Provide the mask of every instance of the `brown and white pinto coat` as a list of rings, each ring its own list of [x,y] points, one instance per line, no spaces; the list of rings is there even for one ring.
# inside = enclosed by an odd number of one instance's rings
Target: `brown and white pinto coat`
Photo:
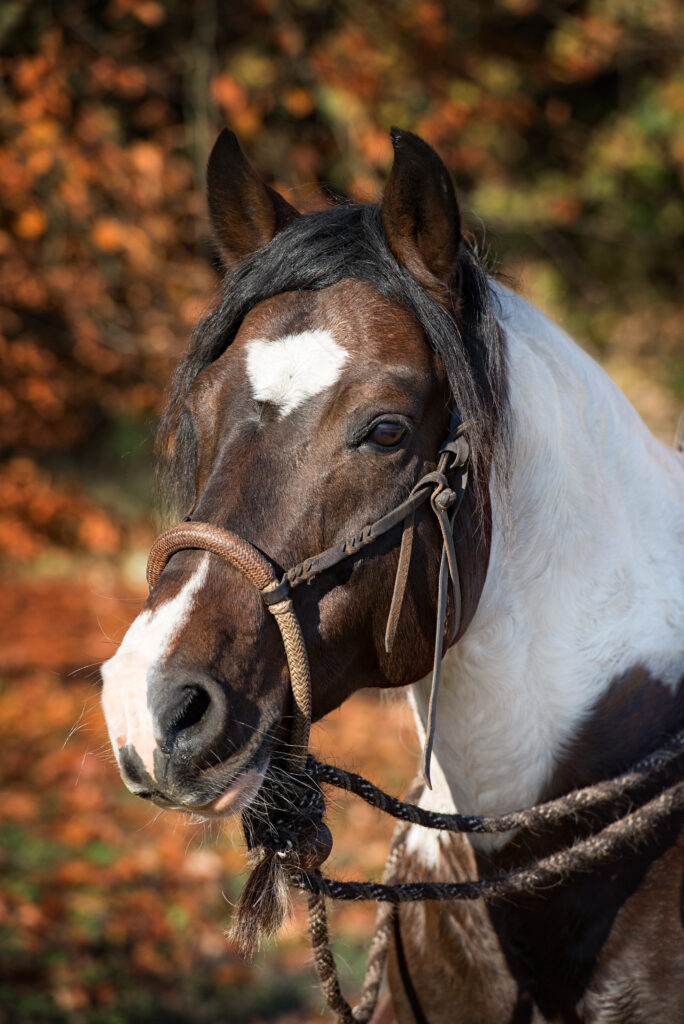
[[[199,329],[177,379],[162,431],[163,453],[191,518],[224,526],[248,539],[281,566],[291,565],[346,537],[399,503],[435,457],[454,403],[469,427],[474,479],[455,531],[464,609],[459,635],[445,655],[434,754],[434,790],[423,795],[424,805],[491,815],[513,810],[623,770],[683,724],[684,478],[682,459],[655,441],[605,374],[554,325],[517,296],[486,279],[463,239],[451,180],[435,152],[410,133],[394,132],[395,162],[381,208],[343,207],[304,218],[258,179],[229,132],[221,135],[209,163],[209,207],[229,273],[224,299]],[[684,1018],[680,821],[641,851],[546,892],[500,904],[403,907],[388,970],[396,1020],[454,1021],[667,1022]],[[244,578],[205,553],[175,554],[114,658],[103,667],[105,714],[122,775],[129,788],[161,804],[220,816],[255,799],[265,768],[287,744],[289,701],[286,667],[276,627]],[[419,732],[426,718],[439,550],[437,526],[421,512],[399,632],[391,655],[384,650],[384,631],[397,559],[397,537],[390,533],[370,550],[298,589],[295,599],[312,663],[314,716],[320,718],[358,687],[410,685]],[[573,840],[569,833],[470,841],[411,829],[407,846],[405,877],[446,879],[504,870]]]

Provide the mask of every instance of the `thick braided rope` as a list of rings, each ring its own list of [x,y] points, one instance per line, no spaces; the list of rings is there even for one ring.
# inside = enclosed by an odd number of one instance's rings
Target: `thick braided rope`
[[[326,1002],[339,1024],[353,1024],[354,1020],[351,1009],[342,993],[334,957],[331,950],[324,896],[311,890],[308,895],[309,925],[315,964],[321,986]]]
[[[289,766],[295,770],[303,769],[307,762],[311,715],[311,682],[309,662],[301,627],[292,603],[289,598],[275,604],[267,606],[277,623],[285,649],[294,703],[294,716],[290,738],[291,747],[288,756]],[[266,592],[279,584],[277,582],[268,587],[264,588]]]
[[[430,811],[411,803],[402,801],[388,794],[358,774],[316,760],[310,756],[308,762],[308,770],[319,783],[329,784],[358,796],[370,805],[397,819],[429,828],[447,831],[469,833],[499,833],[521,828],[533,830],[598,810],[617,799],[632,797],[640,787],[654,783],[676,760],[684,755],[684,730],[677,733],[661,747],[640,760],[628,771],[611,779],[575,791],[543,804],[497,817],[454,814]]]
[[[491,878],[454,883],[404,883],[395,885],[367,882],[343,882],[327,878],[317,873],[293,872],[288,879],[295,887],[341,900],[371,900],[395,903],[414,902],[424,900],[452,900],[507,897],[531,892],[556,884],[567,874],[592,868],[624,847],[637,848],[653,838],[653,829],[684,808],[684,783],[677,783],[635,811],[612,823],[596,834],[539,861],[534,866]]]
[[[387,903],[379,903],[374,934],[369,951],[368,962],[360,997],[352,1012],[357,1024],[367,1024],[375,1009],[384,975],[389,945],[392,936],[397,909],[395,904]],[[384,884],[391,884],[396,876],[400,866],[410,826],[402,821],[395,829],[388,858],[383,873],[382,880]]]
[[[186,522],[166,530],[155,541],[149,553],[147,567],[147,581],[151,590],[157,583],[162,571],[173,554],[185,549],[198,549],[208,551],[218,555],[242,573],[258,589],[262,591],[277,581],[275,570],[265,557],[250,543],[237,535],[214,525],[197,522]]]
[[[368,956],[368,962],[359,1001],[353,1010],[342,994],[333,953],[331,949],[324,895],[309,892],[307,896],[309,909],[309,923],[314,961],[323,993],[329,1008],[340,1024],[367,1024],[376,1007],[384,975],[388,949],[393,930],[396,906],[390,903],[379,903],[375,928]],[[409,826],[402,821],[395,830],[388,859],[383,874],[383,883],[389,884],[396,876],[408,833]]]
[[[369,951],[367,968],[359,1001],[352,1011],[354,1019],[358,1024],[366,1024],[372,1016],[375,1010],[384,976],[390,939],[393,933],[393,925],[397,910],[396,905],[388,903],[381,903],[378,908],[374,933]]]

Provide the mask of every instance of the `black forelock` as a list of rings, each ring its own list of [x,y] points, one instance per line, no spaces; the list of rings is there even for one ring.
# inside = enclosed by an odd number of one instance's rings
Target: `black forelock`
[[[406,307],[416,318],[430,346],[442,359],[450,386],[454,407],[467,426],[475,487],[479,490],[486,485],[486,468],[495,452],[506,406],[505,344],[494,315],[488,278],[475,253],[467,243],[462,244],[449,309],[430,295],[393,256],[386,243],[378,204],[349,204],[302,216],[283,228],[268,245],[257,251],[225,276],[220,301],[196,327],[186,356],[177,369],[171,383],[168,402],[160,424],[158,442],[160,489],[168,511],[186,512],[194,501],[197,449],[192,423],[183,402],[197,375],[221,355],[232,342],[245,315],[259,303],[283,292],[324,289],[344,279],[361,280],[373,286],[385,297]]]

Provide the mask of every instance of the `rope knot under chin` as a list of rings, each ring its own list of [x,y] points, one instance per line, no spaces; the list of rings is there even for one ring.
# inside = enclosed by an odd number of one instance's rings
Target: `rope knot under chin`
[[[326,809],[322,790],[313,776],[314,759],[309,757],[303,770],[294,773],[274,764],[268,770],[257,799],[242,815],[243,828],[252,863],[252,870],[237,907],[230,936],[242,956],[251,956],[259,947],[263,938],[273,934],[278,930],[290,910],[289,879],[294,873],[315,871],[327,858],[332,850],[332,835],[322,820]]]

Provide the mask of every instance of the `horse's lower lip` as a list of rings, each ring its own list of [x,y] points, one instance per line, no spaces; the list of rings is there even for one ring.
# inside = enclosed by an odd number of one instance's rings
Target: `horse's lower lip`
[[[255,797],[262,783],[267,767],[268,761],[260,767],[253,767],[244,771],[220,794],[210,802],[195,809],[200,814],[215,817],[227,816],[238,812],[248,805]]]

